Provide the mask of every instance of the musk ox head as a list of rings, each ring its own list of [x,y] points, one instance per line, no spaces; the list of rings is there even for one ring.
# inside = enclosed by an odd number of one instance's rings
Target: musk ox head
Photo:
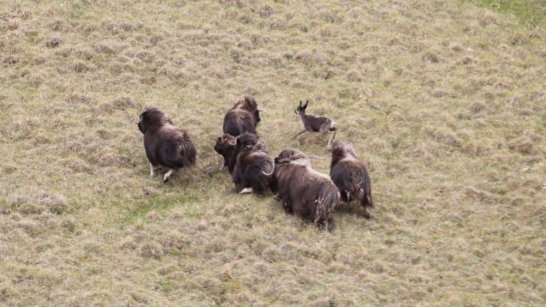
[[[157,130],[163,125],[167,123],[172,124],[171,120],[165,113],[160,110],[156,108],[148,108],[140,115],[140,119],[137,125],[140,131],[144,134],[150,130]]]
[[[229,134],[225,134],[221,137],[218,137],[218,138],[214,147],[214,150],[218,153],[222,155],[228,151],[231,150],[235,150],[235,148],[237,144],[237,139],[236,137]]]
[[[355,157],[357,156],[353,146],[348,143],[343,142],[338,140],[333,140],[330,144],[328,148],[328,150],[332,155],[333,156],[343,157],[349,155]]]
[[[259,140],[259,136],[253,133],[245,132],[237,137],[237,151],[246,150],[252,150],[258,144]]]

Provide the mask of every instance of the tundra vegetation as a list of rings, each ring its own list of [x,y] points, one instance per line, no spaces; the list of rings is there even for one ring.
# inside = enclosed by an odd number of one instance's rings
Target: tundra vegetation
[[[458,0],[278,1],[243,0],[223,1],[5,0],[0,2],[0,305],[17,306],[42,305],[343,305],[546,305],[546,182],[546,32],[543,23],[524,23],[522,15]],[[226,112],[245,94],[254,96],[262,111],[258,132],[272,154],[291,147],[322,158],[312,160],[313,169],[328,174],[330,157],[326,150],[327,136],[316,133],[292,141],[302,124],[293,107],[298,101],[310,99],[313,114],[329,116],[336,121],[337,139],[350,142],[369,170],[376,207],[370,220],[360,217],[361,207],[353,205],[333,213],[337,228],[332,232],[321,231],[284,212],[281,204],[269,197],[233,194],[229,174],[218,170],[224,159],[213,150]],[[198,153],[196,166],[175,172],[168,183],[149,177],[149,168],[136,122],[146,106],[164,110],[176,125],[190,132]],[[543,21],[544,3],[530,0],[530,14]]]

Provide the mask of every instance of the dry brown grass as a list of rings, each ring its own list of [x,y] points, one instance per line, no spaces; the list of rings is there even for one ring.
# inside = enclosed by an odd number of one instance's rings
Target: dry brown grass
[[[514,18],[456,1],[200,1],[10,1],[0,3],[0,157],[0,304],[15,306],[42,305],[439,305],[544,305],[546,301],[545,267],[546,225],[546,78],[545,28],[523,28]],[[320,232],[285,213],[271,198],[232,195],[228,175],[215,171],[222,159],[211,150],[225,112],[243,93],[253,94],[264,111],[259,130],[273,154],[290,145],[317,156],[326,156],[325,139],[315,136],[289,140],[302,126],[293,111],[299,99],[311,99],[310,112],[335,118],[340,130],[337,137],[351,142],[369,167],[378,208],[372,221],[361,219],[355,207],[335,213],[338,229],[332,233]],[[180,172],[169,185],[150,177],[136,122],[145,106],[155,106],[169,113],[176,124],[192,132],[199,151],[197,168]],[[328,159],[312,161],[317,170],[328,172]]]

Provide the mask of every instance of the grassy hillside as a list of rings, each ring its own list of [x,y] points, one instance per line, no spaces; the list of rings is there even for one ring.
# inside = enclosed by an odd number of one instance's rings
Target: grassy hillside
[[[546,305],[546,88],[546,33],[543,27],[523,27],[514,16],[504,15],[461,1],[178,1],[49,0],[29,1],[4,0],[0,5],[0,300],[0,305],[20,306],[39,305],[319,305]],[[339,126],[338,138],[352,142],[362,160],[369,166],[377,208],[371,221],[363,219],[355,206],[335,213],[337,228],[333,233],[322,232],[285,213],[271,197],[233,195],[228,174],[217,171],[222,159],[211,148],[220,134],[223,114],[238,98],[247,93],[255,97],[263,111],[259,131],[273,155],[289,146],[323,158],[312,161],[317,171],[328,172],[327,138],[306,135],[291,141],[302,125],[294,112],[299,99],[310,99],[309,112],[333,117]],[[146,106],[154,106],[166,111],[177,125],[191,131],[199,150],[197,167],[179,172],[168,185],[148,176],[148,167],[136,121]]]
[[[465,2],[470,2],[485,7],[504,13],[511,14],[517,17],[523,25],[532,27],[535,26],[546,26],[546,2],[543,0],[462,0]]]

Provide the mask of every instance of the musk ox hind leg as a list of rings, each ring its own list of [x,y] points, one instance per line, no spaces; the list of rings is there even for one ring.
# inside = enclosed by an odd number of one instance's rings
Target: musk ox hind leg
[[[172,174],[175,170],[174,169],[170,169],[166,172],[168,173],[165,173],[163,180],[164,184],[165,183],[169,181]]]
[[[361,204],[363,205],[363,209],[364,213],[363,212],[363,217],[367,219],[371,219],[373,218],[370,212],[370,209],[374,207],[367,204]]]
[[[372,217],[370,213],[370,209],[375,207],[372,198],[370,189],[369,187],[366,189],[361,189],[359,197],[360,197],[360,202],[363,207],[364,213],[363,212],[363,217],[367,219],[371,219]]]
[[[364,211],[363,216],[364,218],[369,220],[369,219],[373,218],[372,217],[369,211],[368,207],[364,207]]]
[[[335,229],[335,224],[334,220],[331,216],[327,216],[329,217],[323,218],[315,219],[313,223],[317,228],[321,230],[332,231]]]
[[[246,194],[253,193],[253,189],[250,187],[248,187],[243,189],[238,193],[241,194]]]
[[[335,223],[333,218],[332,217],[328,217],[322,221],[322,223],[320,227],[322,229],[330,232],[334,230],[335,228]]]
[[[155,170],[159,168],[159,166],[155,166],[151,163],[149,163],[150,169],[150,177],[154,177],[155,175]]]

